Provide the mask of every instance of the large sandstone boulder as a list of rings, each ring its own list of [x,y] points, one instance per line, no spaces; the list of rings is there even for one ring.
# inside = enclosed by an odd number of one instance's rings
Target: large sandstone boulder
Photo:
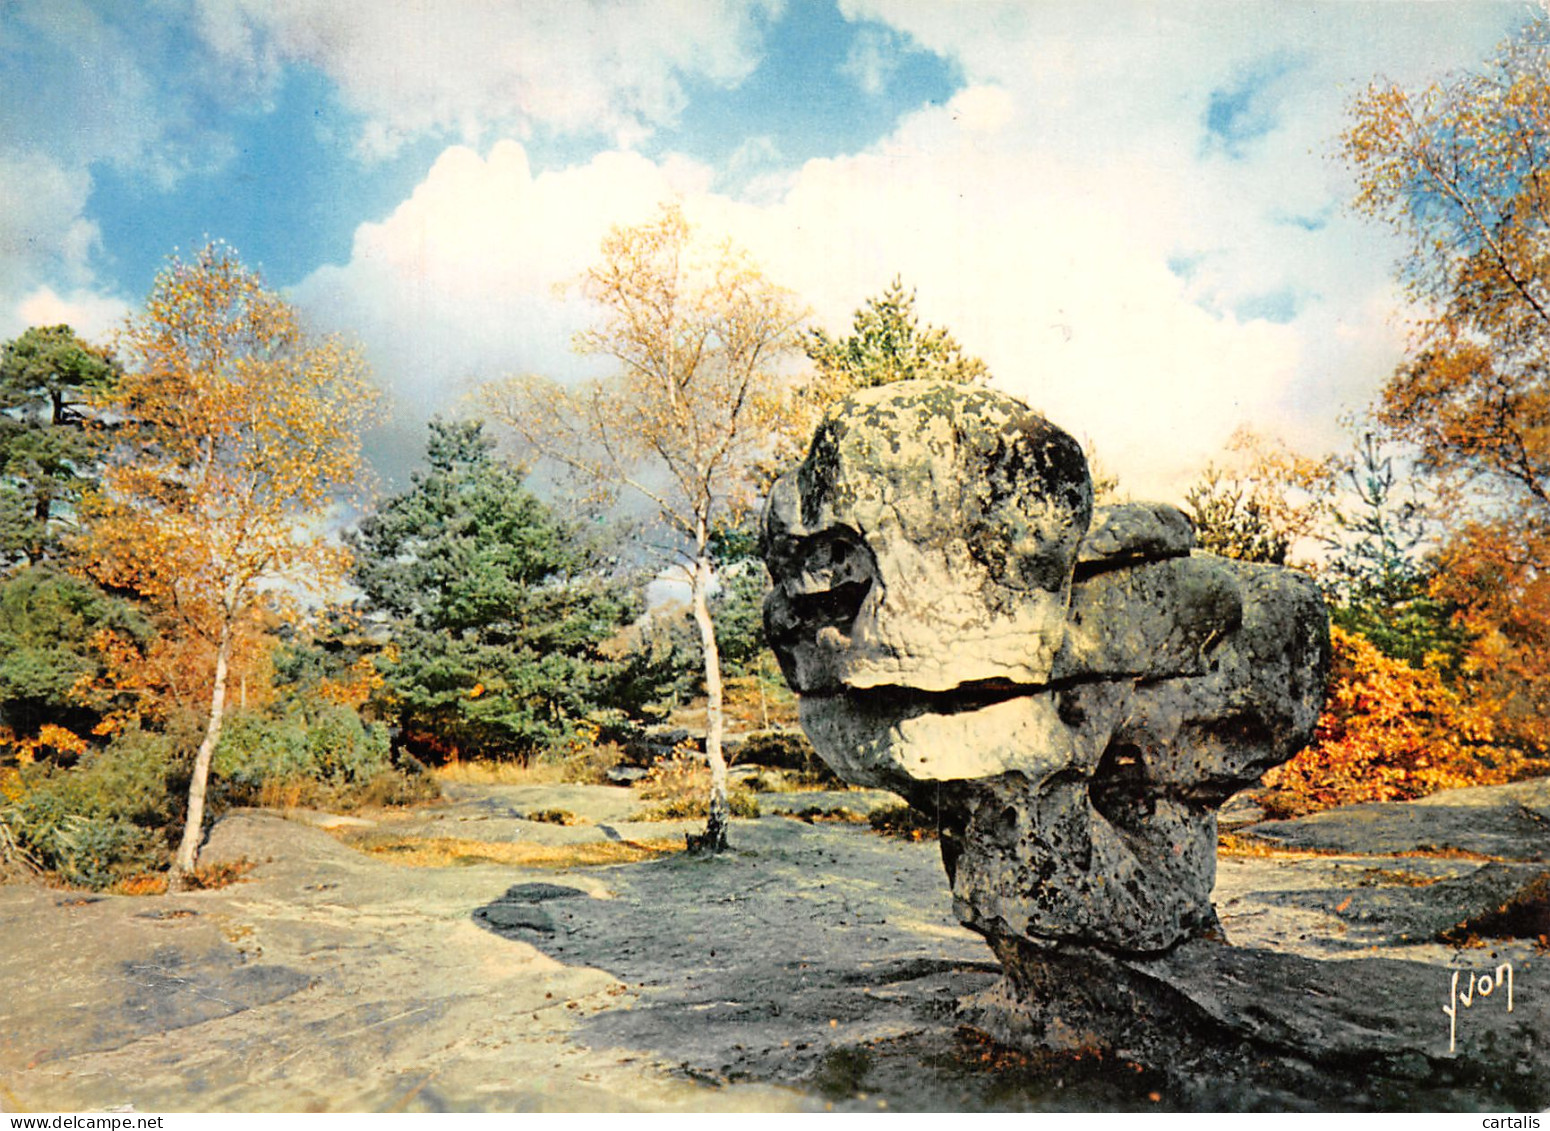
[[[1309,741],[1321,702],[1328,655],[1327,620],[1318,592],[1292,572],[1194,553],[1191,524],[1176,508],[1150,503],[1093,509],[1086,461],[1074,439],[1009,396],[942,383],[906,382],[859,392],[830,411],[801,467],[775,484],[764,517],[764,552],[775,585],[765,607],[768,636],[801,703],[801,721],[819,754],[847,781],[895,790],[938,817],[958,914],[1000,951],[1065,942],[1127,953],[1159,952],[1212,928],[1217,806]]]
[[[1311,739],[1323,695],[1329,652],[1327,617],[1318,592],[1297,574],[1198,553],[1187,517],[1161,503],[1092,508],[1086,469],[1071,438],[1006,396],[958,387],[910,382],[859,393],[832,410],[803,465],[776,484],[764,515],[764,549],[775,587],[764,609],[770,639],[801,702],[802,723],[819,754],[846,780],[894,790],[937,819],[956,915],[991,944],[1004,976],[993,988],[960,999],[958,1017],[1002,1041],[1039,1051],[1114,1052],[1109,1060],[1162,1070],[1201,1105],[1317,1108],[1358,1096],[1361,1107],[1417,1106],[1416,1088],[1452,1089],[1472,1104],[1538,1107],[1545,1097],[1545,967],[1529,941],[1543,932],[1545,783],[1453,792],[1420,804],[1365,806],[1238,830],[1241,838],[1319,851],[1432,850],[1505,859],[1452,876],[1428,859],[1418,873],[1366,856],[1261,864],[1276,890],[1248,897],[1242,858],[1226,868],[1222,920],[1212,906],[1218,807]],[[1342,961],[1321,960],[1308,932],[1320,923]],[[1490,950],[1457,950],[1476,934],[1493,934]],[[1394,958],[1349,954],[1404,943]]]

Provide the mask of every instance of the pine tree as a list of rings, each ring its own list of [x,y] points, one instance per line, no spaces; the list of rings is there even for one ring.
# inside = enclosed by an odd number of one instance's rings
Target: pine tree
[[[89,399],[110,389],[118,381],[119,366],[106,352],[82,341],[68,325],[32,328],[0,348],[0,490],[0,558],[33,562],[58,553],[60,526],[74,520],[74,509],[83,489],[98,480],[102,453],[102,433],[88,427],[95,417]]]
[[[1355,458],[1341,476],[1356,504],[1335,513],[1334,553],[1324,572],[1332,600],[1331,617],[1336,625],[1360,634],[1384,655],[1418,668],[1432,666],[1449,675],[1458,674],[1468,636],[1452,619],[1451,608],[1430,593],[1431,570],[1423,555],[1435,534],[1418,500],[1404,495],[1393,458],[1370,432],[1362,437]]]
[[[521,470],[497,457],[481,423],[437,421],[431,422],[425,470],[414,474],[409,489],[390,499],[362,523],[354,541],[357,552],[356,582],[365,594],[370,613],[381,618],[390,641],[377,660],[384,680],[382,698],[409,744],[436,757],[528,758],[558,743],[588,736],[621,669],[598,652],[599,643],[618,631],[636,610],[623,593],[594,570],[572,531],[525,487]]]

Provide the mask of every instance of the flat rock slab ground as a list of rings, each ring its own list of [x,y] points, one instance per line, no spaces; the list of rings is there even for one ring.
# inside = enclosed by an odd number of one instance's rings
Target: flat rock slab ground
[[[999,979],[988,949],[955,921],[935,844],[883,838],[861,825],[773,816],[733,824],[734,852],[709,861],[644,851],[693,825],[640,822],[634,794],[609,787],[457,787],[446,802],[368,824],[315,814],[233,813],[214,830],[205,858],[258,861],[245,881],[220,890],[154,897],[101,896],[29,886],[0,887],[0,1106],[3,1110],[921,1110],[1236,1108],[1488,1108],[1550,1102],[1550,961],[1529,938],[1443,943],[1438,933],[1511,903],[1544,874],[1544,786],[1527,783],[1414,806],[1375,806],[1240,830],[1244,842],[1276,847],[1277,855],[1224,855],[1214,896],[1233,950],[1156,967],[1206,1008],[1253,1015],[1263,1031],[1333,1043],[1392,1029],[1393,1055],[1411,1066],[1383,1087],[1303,1087],[1325,1069],[1298,1056],[1295,1089],[1190,1081],[1116,1057],[1028,1057],[996,1046],[968,1027],[960,1002],[993,994]],[[1453,970],[1469,979],[1510,961],[1515,972],[1513,1017],[1498,994],[1459,1009],[1454,1054],[1445,1014]],[[1280,1005],[1263,1013],[1235,964],[1245,954],[1277,955]],[[441,845],[440,867],[406,867],[390,849],[420,842]],[[864,812],[887,798],[850,794],[799,807]],[[581,867],[565,859],[594,847],[634,862]],[[1372,981],[1372,961],[1388,961],[1404,975]],[[1398,854],[1443,843],[1446,853]],[[1309,986],[1302,970],[1330,976]]]

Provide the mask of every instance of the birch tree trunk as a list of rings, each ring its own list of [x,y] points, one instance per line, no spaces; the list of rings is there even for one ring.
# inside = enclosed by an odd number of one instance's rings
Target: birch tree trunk
[[[220,735],[224,711],[231,636],[230,624],[223,624],[218,642],[209,720],[205,734],[196,754],[189,790],[187,817],[181,842],[169,874],[169,889],[176,891],[185,888],[187,874],[194,869],[203,832],[203,822],[209,770]]]
[[[706,711],[706,756],[711,774],[711,791],[708,823],[703,837],[694,839],[693,846],[702,851],[719,852],[727,849],[727,831],[730,812],[727,789],[727,768],[722,749],[724,723],[722,678],[714,626],[708,606],[708,594],[711,578],[711,568],[708,556],[702,551],[697,560],[691,591],[693,615],[701,635],[707,700]]]

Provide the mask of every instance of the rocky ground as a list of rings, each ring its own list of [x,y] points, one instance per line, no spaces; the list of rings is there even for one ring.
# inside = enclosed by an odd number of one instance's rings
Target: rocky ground
[[[636,795],[619,787],[455,787],[444,803],[367,822],[302,813],[236,812],[214,829],[204,858],[257,862],[243,881],[219,890],[153,897],[100,896],[31,885],[0,889],[0,1110],[1025,1110],[1256,1108],[1517,1108],[1550,1104],[1550,956],[1535,936],[1550,932],[1550,780],[1439,795],[1421,804],[1357,806],[1298,821],[1246,825],[1220,862],[1215,900],[1230,942],[1208,961],[1155,966],[1198,1006],[1245,1022],[1297,1067],[1294,1087],[1259,1086],[1253,1073],[1220,1087],[1121,1056],[1028,1056],[994,1044],[968,1024],[999,981],[990,951],[955,921],[935,844],[882,837],[855,823],[799,820],[776,811],[866,810],[892,800],[874,792],[766,795],[763,818],[734,823],[732,854],[704,861],[667,851],[691,824],[640,821]],[[1513,1014],[1499,992],[1458,1007],[1453,1053],[1444,1004],[1506,963],[1513,965]],[[1247,985],[1237,956],[1274,955],[1287,985]],[[1349,1061],[1379,1055],[1389,1074],[1380,1085],[1352,1086]],[[1306,1054],[1322,1041],[1332,1063]]]

